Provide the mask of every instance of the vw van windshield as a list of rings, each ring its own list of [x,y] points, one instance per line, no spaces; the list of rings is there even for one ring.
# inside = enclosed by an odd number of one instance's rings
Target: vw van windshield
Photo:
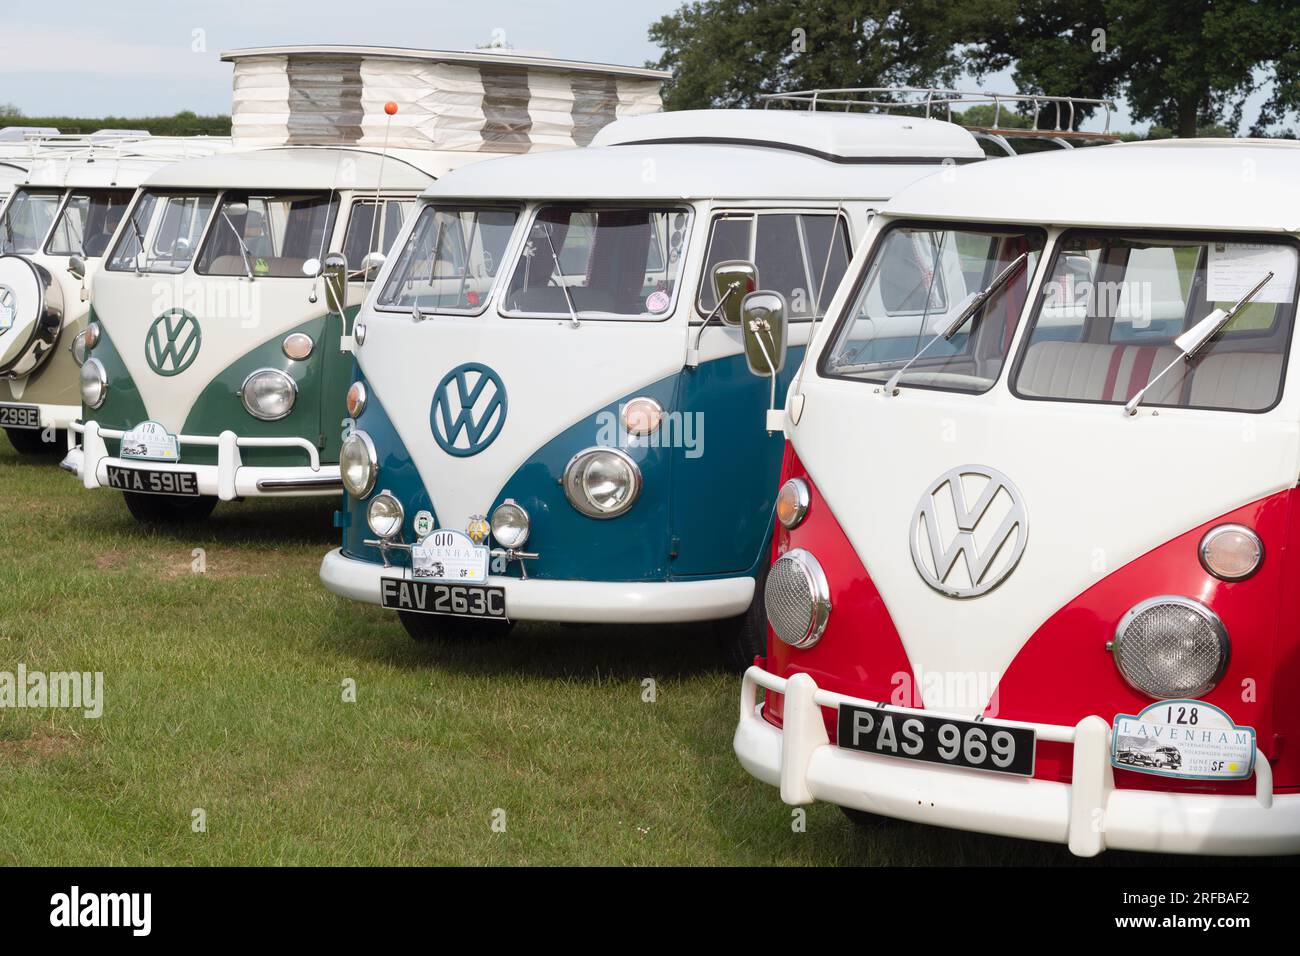
[[[304,279],[304,266],[309,259],[323,260],[328,252],[338,205],[333,196],[327,193],[256,193],[229,191],[224,194],[196,268],[198,274],[216,276],[243,276]]]
[[[61,191],[40,191],[23,189],[15,192],[5,209],[3,220],[0,224],[0,253],[30,255],[39,251],[54,221],[62,196]]]
[[[81,256],[87,258],[98,258],[103,256],[133,195],[133,190],[73,191],[57,220],[46,247],[47,254],[59,256]]]
[[[669,314],[674,306],[690,217],[685,209],[671,208],[550,205],[538,210],[512,272],[502,306],[505,314],[524,317],[568,318],[572,310],[586,319],[660,319]]]
[[[883,384],[905,368],[898,385],[982,394],[993,386],[999,375],[1045,243],[1045,231],[1036,229],[899,223],[890,226],[878,239],[822,362],[822,374]],[[1012,269],[959,328],[956,322],[1010,265]],[[1015,264],[1024,255],[1024,265]]]
[[[172,274],[181,273],[188,269],[212,214],[216,193],[161,193],[147,192],[140,197],[121,232],[106,267],[110,271],[131,271]]]
[[[480,314],[486,307],[486,301],[519,215],[518,209],[426,203],[376,303],[380,309],[410,312],[416,307],[426,311],[460,314]]]
[[[1173,340],[1217,308],[1228,310],[1270,272],[1275,274],[1251,300],[1189,363],[1179,362],[1143,396],[1142,405],[1256,412],[1272,408],[1280,398],[1295,312],[1297,273],[1297,244],[1272,238],[1241,236],[1178,236],[1074,230],[1058,241],[1014,376],[1013,390],[1020,398],[1124,405],[1181,355]]]

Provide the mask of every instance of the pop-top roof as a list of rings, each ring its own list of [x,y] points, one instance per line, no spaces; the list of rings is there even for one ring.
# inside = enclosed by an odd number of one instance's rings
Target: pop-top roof
[[[232,119],[233,135],[238,147],[317,145],[403,148],[463,152],[522,153],[539,149],[587,145],[600,128],[616,118],[660,111],[660,85],[670,75],[656,70],[565,60],[501,50],[439,51],[328,45],[267,47],[227,52],[221,58],[234,64]],[[391,119],[384,109],[391,101],[398,109]]]

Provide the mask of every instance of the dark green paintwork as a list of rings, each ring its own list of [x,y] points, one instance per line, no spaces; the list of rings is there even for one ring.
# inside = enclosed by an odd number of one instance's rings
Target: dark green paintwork
[[[125,430],[149,418],[143,402],[133,380],[128,371],[106,326],[100,321],[100,335],[98,343],[88,354],[102,363],[105,369],[108,385],[105,401],[97,410],[82,406],[82,421],[94,420],[103,428]],[[117,456],[119,442],[115,440],[105,440],[110,455]],[[99,321],[92,307],[89,322]]]

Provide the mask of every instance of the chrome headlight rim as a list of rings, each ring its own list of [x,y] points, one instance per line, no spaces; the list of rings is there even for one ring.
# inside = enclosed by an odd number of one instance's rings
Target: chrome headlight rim
[[[1198,556],[1203,569],[1219,580],[1232,583],[1243,581],[1253,577],[1261,568],[1265,559],[1265,549],[1261,538],[1251,527],[1235,523],[1225,523],[1210,529],[1202,539],[1198,547]],[[1234,575],[1221,572],[1213,567],[1209,557],[1209,549],[1218,538],[1229,533],[1243,534],[1255,545],[1257,556],[1253,566],[1244,573]]]
[[[599,520],[613,519],[627,513],[639,498],[643,485],[643,478],[640,468],[632,457],[620,449],[604,446],[594,446],[580,451],[572,457],[566,466],[561,479],[566,497],[574,508],[586,516]],[[587,495],[581,481],[580,466],[599,455],[609,455],[621,461],[628,470],[631,478],[628,494],[615,510],[606,510],[595,504]]]
[[[1148,697],[1159,700],[1198,699],[1216,687],[1226,673],[1231,657],[1231,642],[1228,632],[1219,615],[1203,603],[1182,595],[1159,595],[1138,602],[1121,618],[1109,647],[1118,671],[1129,686]],[[1159,693],[1149,687],[1145,687],[1128,672],[1122,663],[1123,645],[1127,630],[1136,619],[1148,610],[1161,605],[1173,605],[1183,607],[1200,617],[1213,629],[1218,645],[1218,661],[1215,670],[1202,684],[1192,689],[1169,694]]]
[[[515,500],[507,498],[493,510],[489,522],[492,536],[500,545],[508,550],[518,550],[526,545],[531,533],[531,520],[527,510]],[[522,534],[518,536],[512,541],[506,540],[498,530],[498,516],[503,512],[512,512],[516,514],[518,522],[522,527]]]
[[[79,385],[83,404],[92,409],[99,409],[104,403],[107,397],[107,374],[103,363],[94,358],[88,358],[81,368]],[[93,401],[87,398],[88,375],[94,375],[93,383],[98,390],[97,398]]]
[[[355,498],[364,500],[374,489],[379,471],[377,453],[374,443],[366,432],[359,430],[354,430],[343,442],[344,447],[355,440],[361,444],[366,454],[366,482],[358,488],[351,485],[347,477],[347,472],[342,463],[344,449],[340,448],[340,476],[346,491]]]
[[[373,533],[383,540],[390,541],[399,538],[405,523],[405,514],[403,506],[390,490],[385,489],[371,499],[367,506],[366,513],[367,525]],[[386,533],[375,526],[374,512],[377,505],[390,506],[395,510],[395,518],[393,527]]]
[[[798,568],[802,575],[809,592],[810,600],[809,622],[802,636],[795,640],[791,640],[780,632],[771,619],[770,611],[767,607],[767,586],[765,582],[765,613],[770,627],[779,640],[796,649],[808,649],[817,644],[825,632],[831,611],[831,601],[828,581],[820,563],[809,551],[801,548],[794,548],[781,555],[773,565],[773,569],[781,562],[786,561]],[[770,568],[767,582],[773,581]]]
[[[246,412],[260,421],[269,422],[279,421],[288,417],[296,406],[299,388],[295,379],[284,370],[266,367],[254,370],[244,379],[239,389],[239,395]],[[288,384],[289,388],[289,402],[285,411],[277,414],[269,414],[256,407],[249,397],[248,386],[254,379],[264,376],[276,378]]]
[[[792,477],[783,483],[778,493],[778,504],[788,487],[794,496],[795,503],[794,512],[788,521],[781,516],[779,508],[777,510],[777,517],[783,527],[787,530],[793,530],[804,522],[810,505],[810,490],[806,481],[797,477]]]

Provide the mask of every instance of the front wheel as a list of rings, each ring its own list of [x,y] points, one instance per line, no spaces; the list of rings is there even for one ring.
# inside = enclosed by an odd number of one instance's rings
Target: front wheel
[[[18,453],[29,456],[51,456],[66,452],[66,431],[55,431],[53,441],[46,441],[46,429],[6,429],[5,430],[11,444]]]
[[[854,808],[839,806],[845,817],[857,827],[863,829],[875,829],[890,821],[889,818]]]
[[[765,609],[764,592],[768,569],[764,567],[756,577],[754,594],[748,609],[739,616],[714,622],[714,631],[724,663],[729,670],[736,673],[742,673],[752,665],[755,658],[766,653],[768,625]]]
[[[202,521],[209,517],[217,504],[217,498],[209,496],[183,497],[123,492],[126,505],[134,518],[142,524],[176,524]]]
[[[514,621],[463,618],[445,615],[434,615],[399,611],[399,619],[409,635],[418,642],[480,643],[502,638],[513,628]]]

